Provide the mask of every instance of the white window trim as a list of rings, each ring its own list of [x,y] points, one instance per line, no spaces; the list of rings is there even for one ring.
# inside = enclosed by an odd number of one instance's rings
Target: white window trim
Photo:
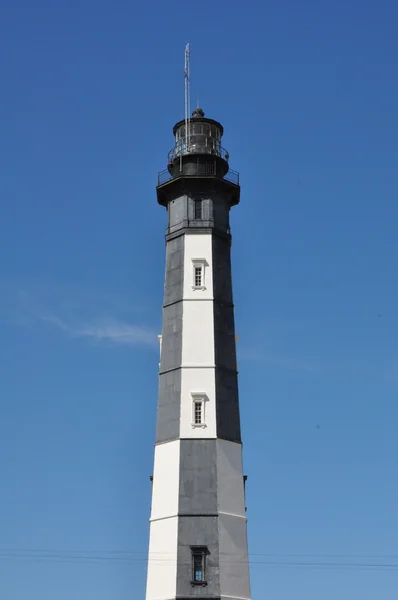
[[[202,392],[191,392],[192,406],[192,428],[201,428],[203,429],[207,427],[206,420],[206,410],[205,406],[208,399],[207,395]],[[202,422],[199,424],[195,423],[195,404],[199,402],[202,404]]]
[[[208,264],[206,260],[205,259],[201,259],[197,258],[199,259],[192,259],[192,278],[193,276],[192,283],[193,283],[192,288],[194,291],[197,290],[206,290],[205,280],[206,270],[206,266],[208,266]],[[196,286],[195,283],[195,269],[197,268],[201,268],[202,272],[201,283],[203,284],[200,286]]]

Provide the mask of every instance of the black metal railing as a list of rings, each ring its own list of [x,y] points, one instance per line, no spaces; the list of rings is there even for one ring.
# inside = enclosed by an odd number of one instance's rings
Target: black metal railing
[[[159,172],[158,175],[158,185],[161,185],[166,183],[172,179],[174,179],[173,178],[168,169],[164,169],[164,170]]]
[[[229,169],[229,170],[225,176],[224,177],[226,180],[236,185],[239,185],[239,172],[235,171],[236,170]]]
[[[182,164],[180,168],[178,166],[174,165],[171,173],[168,168],[158,173],[158,185],[162,185],[174,179],[181,177],[216,177],[230,182],[235,185],[239,185],[239,173],[231,169],[230,168],[226,174],[224,170],[222,170],[219,164],[216,160],[213,162],[201,163],[201,162]]]

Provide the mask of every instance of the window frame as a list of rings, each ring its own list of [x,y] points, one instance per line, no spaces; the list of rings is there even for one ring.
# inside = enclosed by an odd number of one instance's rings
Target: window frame
[[[194,199],[194,220],[202,220],[203,218],[203,200],[201,199]],[[197,216],[197,210],[199,207],[199,216]]]
[[[203,269],[202,265],[195,265],[194,268],[194,287],[196,288],[200,288],[202,287],[203,279]]]
[[[203,402],[200,400],[195,399],[197,400],[194,400],[194,424],[197,425],[202,425],[203,421]]]
[[[192,133],[196,135],[202,135],[202,123],[200,122],[194,122],[192,125]]]
[[[192,406],[192,428],[200,428],[204,429],[207,427],[206,420],[206,401],[208,401],[208,398],[206,394],[202,392],[191,392]],[[201,406],[201,419],[200,423],[196,423],[196,407],[199,403]]]
[[[192,290],[205,290],[206,288],[205,282],[206,270],[207,263],[205,259],[192,259]],[[200,285],[196,285],[196,274],[197,276],[196,270],[201,268],[201,280]]]
[[[206,580],[207,572],[207,562],[206,558],[209,553],[207,546],[191,546],[191,563],[192,567],[191,576],[191,586],[207,586],[207,578]],[[200,556],[201,564],[201,569],[202,579],[197,579],[196,577],[195,560]]]

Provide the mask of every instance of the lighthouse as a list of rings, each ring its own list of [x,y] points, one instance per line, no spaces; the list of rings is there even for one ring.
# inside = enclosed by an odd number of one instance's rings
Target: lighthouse
[[[200,107],[173,126],[174,144],[168,155],[168,168],[159,174],[157,200],[167,213],[165,283],[162,322],[157,418],[153,476],[146,600],[187,600],[193,598],[220,600],[250,600],[250,593],[245,486],[242,462],[242,451],[230,251],[231,247],[230,211],[240,200],[239,174],[229,168],[229,154],[222,146],[223,128],[219,122],[207,117]]]

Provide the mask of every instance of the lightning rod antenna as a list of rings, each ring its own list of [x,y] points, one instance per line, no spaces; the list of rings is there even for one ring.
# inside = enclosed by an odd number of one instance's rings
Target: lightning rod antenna
[[[190,45],[191,44],[187,43],[185,49],[184,79],[185,83],[185,153],[189,152],[190,140]]]

